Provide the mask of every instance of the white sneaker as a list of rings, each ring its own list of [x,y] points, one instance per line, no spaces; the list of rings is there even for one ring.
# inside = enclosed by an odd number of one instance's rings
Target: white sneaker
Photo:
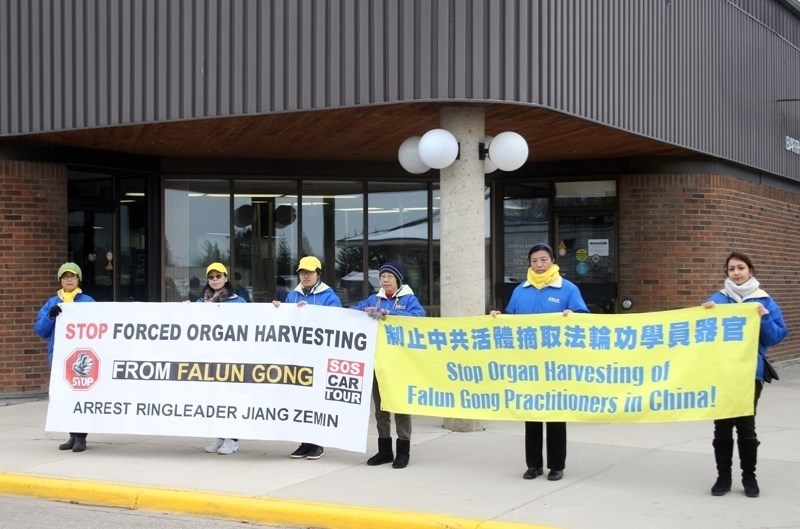
[[[238,443],[232,439],[226,438],[221,445],[217,451],[218,454],[223,455],[229,455],[235,452],[239,449]]]
[[[224,438],[218,438],[211,442],[213,443],[204,448],[207,453],[216,453],[222,446],[224,442]]]

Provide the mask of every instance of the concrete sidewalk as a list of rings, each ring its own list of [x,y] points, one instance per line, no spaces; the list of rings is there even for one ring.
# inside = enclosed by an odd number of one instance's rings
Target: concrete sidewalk
[[[634,528],[800,528],[800,364],[779,367],[782,380],[766,386],[758,410],[760,499],[745,498],[736,471],[733,490],[722,498],[709,495],[716,475],[711,444],[711,422],[615,425],[570,423],[567,465],[563,481],[524,480],[523,426],[512,422],[485,422],[483,432],[455,433],[443,429],[439,418],[415,417],[410,466],[402,471],[387,465],[369,468],[365,463],[377,445],[372,424],[367,455],[327,448],[324,458],[316,461],[289,459],[297,443],[241,440],[239,452],[226,457],[202,451],[208,439],[90,434],[87,452],[77,454],[56,449],[66,435],[44,433],[47,400],[22,402],[0,401],[0,493],[148,510],[214,516],[266,524],[337,528],[499,528],[547,526],[569,529]]]

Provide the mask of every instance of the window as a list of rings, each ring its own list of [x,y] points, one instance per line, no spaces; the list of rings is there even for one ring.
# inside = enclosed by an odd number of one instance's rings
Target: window
[[[164,262],[164,278],[163,301],[178,301],[190,299],[190,283],[195,284],[198,280],[201,285],[205,285],[205,270],[207,265],[213,262],[221,262],[231,267],[230,183],[225,180],[168,180],[165,184],[164,209],[165,213],[163,258]]]
[[[294,288],[297,283],[296,268],[298,260],[297,244],[299,224],[298,181],[261,181],[237,180],[234,185],[233,236],[234,265],[233,282],[245,288],[252,302],[266,302],[281,297],[281,290]]]

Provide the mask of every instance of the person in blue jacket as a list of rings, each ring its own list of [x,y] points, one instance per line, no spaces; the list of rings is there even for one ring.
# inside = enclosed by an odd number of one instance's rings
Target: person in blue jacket
[[[755,411],[763,386],[767,348],[778,344],[787,336],[788,332],[779,306],[760,286],[759,281],[754,277],[755,269],[749,257],[742,253],[734,251],[726,259],[724,269],[725,276],[724,288],[712,294],[702,306],[711,309],[717,304],[738,303],[756,303],[760,322],[759,342],[755,360],[757,364],[755,382],[753,415],[714,420],[714,437],[712,443],[714,450],[718,476],[711,490],[712,495],[721,496],[730,491],[732,482],[733,427],[737,429],[737,441],[743,487],[747,497],[758,497],[760,493],[755,474],[757,458],[757,448],[760,443],[757,439],[755,428]]]
[[[506,308],[508,314],[528,314],[561,313],[566,317],[574,312],[589,313],[588,309],[577,286],[560,275],[552,247],[545,243],[540,243],[531,247],[528,253],[529,268],[526,281],[516,287]],[[549,471],[547,479],[553,482],[562,479],[565,466],[567,443],[566,422],[547,422],[546,427],[547,460]],[[523,475],[523,479],[533,479],[543,474],[543,422],[525,421],[525,454],[527,469]],[[502,312],[494,310],[490,313],[494,318]]]
[[[249,293],[246,287],[241,284],[242,277],[239,272],[234,272],[234,278],[236,282],[235,287],[234,285],[234,290],[237,295],[245,300],[245,302],[250,303],[251,301]]]
[[[284,302],[288,303],[307,304],[338,307],[342,307],[342,303],[334,290],[321,280],[321,263],[318,258],[311,256],[306,256],[300,260],[297,271],[298,275],[298,285],[294,289],[287,292],[285,297]]]
[[[390,315],[424,317],[426,312],[410,287],[403,283],[403,267],[398,261],[386,260],[379,269],[380,290],[349,308],[364,311],[374,318],[385,318]],[[406,468],[410,459],[411,416],[407,414],[395,414],[395,426],[397,435],[396,458],[392,449],[391,426],[391,413],[381,409],[381,397],[377,377],[374,377],[372,395],[375,407],[375,415],[378,433],[378,453],[368,459],[367,463],[370,467],[392,462],[393,468]]]
[[[235,289],[229,280],[228,271],[224,264],[217,262],[209,264],[206,271],[207,283],[200,293],[196,302],[225,303],[245,303],[247,302],[243,297],[236,294]],[[238,439],[228,438],[217,438],[204,448],[207,453],[216,453],[220,455],[230,455],[239,450]]]
[[[343,307],[337,293],[321,280],[322,265],[319,259],[313,256],[306,256],[300,260],[297,270],[299,282],[296,288],[286,293],[284,303],[295,303],[300,307],[308,304],[335,307]],[[310,460],[316,460],[322,457],[324,453],[324,447],[315,444],[304,442],[289,456],[294,459],[306,458]],[[273,305],[278,308],[282,302],[277,298],[273,300]]]
[[[82,278],[82,272],[79,266],[73,262],[67,262],[62,264],[57,273],[57,278],[61,286],[54,297],[49,298],[39,310],[34,326],[34,331],[40,338],[48,340],[48,360],[52,368],[55,333],[55,320],[62,311],[60,304],[74,302],[95,302],[92,297],[82,292],[80,285]],[[71,450],[75,452],[81,452],[85,450],[87,433],[81,433],[71,432],[67,441],[59,445],[59,450]]]

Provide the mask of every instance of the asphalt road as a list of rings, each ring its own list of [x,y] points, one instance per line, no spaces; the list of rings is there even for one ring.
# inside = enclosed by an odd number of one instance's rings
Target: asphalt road
[[[96,506],[90,506],[10,496],[0,496],[0,529],[57,529],[61,528],[104,529],[112,528],[123,529],[237,529],[277,527],[214,519],[171,515],[161,513]]]

